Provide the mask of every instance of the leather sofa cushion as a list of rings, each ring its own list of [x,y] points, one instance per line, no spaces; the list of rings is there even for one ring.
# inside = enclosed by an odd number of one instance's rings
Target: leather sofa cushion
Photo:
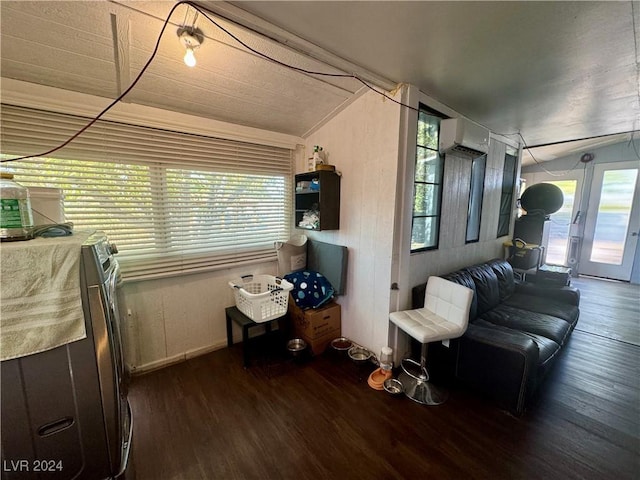
[[[499,294],[500,302],[504,301],[512,295],[515,291],[515,279],[512,267],[506,260],[500,259],[495,259],[488,262],[497,277],[499,286]]]
[[[508,305],[502,304],[490,311],[483,314],[481,318],[496,325],[499,325],[523,332],[539,335],[552,340],[559,345],[563,345],[571,330],[571,326],[567,321],[542,313],[530,311]]]
[[[519,334],[531,339],[536,344],[539,353],[538,362],[538,368],[544,368],[550,360],[551,361],[560,350],[560,345],[554,341],[541,335],[524,332],[518,332],[506,327],[499,326],[482,319],[478,319],[475,324],[476,325],[481,326],[514,334]]]
[[[477,305],[477,315],[480,316],[486,312],[498,306],[500,302],[500,296],[498,279],[492,268],[487,264],[480,264],[463,269],[470,274],[475,285]]]
[[[579,306],[580,296],[580,292],[578,289],[571,287],[542,287],[528,283],[517,283],[515,292],[528,295],[539,296],[570,305]]]
[[[579,307],[545,297],[530,295],[520,293],[516,293],[504,301],[504,304],[510,306],[529,311],[541,313],[566,320],[573,328],[577,322],[579,315]]]

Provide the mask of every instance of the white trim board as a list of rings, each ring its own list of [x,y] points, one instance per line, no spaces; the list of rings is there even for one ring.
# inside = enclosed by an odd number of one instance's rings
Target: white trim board
[[[115,105],[102,119],[156,128],[173,130],[182,132],[290,149],[295,149],[297,145],[305,142],[299,137],[220,121],[136,104],[122,102]],[[5,78],[1,78],[0,99],[3,103],[8,103],[19,106],[88,117],[93,118],[113,100],[111,99]]]

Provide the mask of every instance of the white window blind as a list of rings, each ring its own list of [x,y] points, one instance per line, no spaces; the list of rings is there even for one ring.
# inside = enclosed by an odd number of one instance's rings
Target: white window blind
[[[99,121],[66,147],[46,158],[38,158],[2,163],[2,169],[15,174],[15,180],[26,186],[44,186],[64,189],[66,218],[74,223],[74,228],[103,230],[120,249],[119,259],[126,279],[137,279],[216,269],[268,260],[275,257],[273,243],[288,238],[291,211],[292,151],[287,149],[202,136],[106,121]],[[60,144],[88,122],[84,118],[2,104],[1,151],[4,158],[41,152]]]

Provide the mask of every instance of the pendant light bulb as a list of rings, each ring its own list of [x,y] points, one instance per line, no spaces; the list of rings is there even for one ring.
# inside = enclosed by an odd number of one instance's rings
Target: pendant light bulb
[[[184,63],[189,67],[194,67],[197,63],[193,48],[187,46],[186,51],[186,52],[184,56]]]
[[[190,67],[194,67],[197,63],[194,51],[200,47],[204,39],[202,32],[199,28],[182,26],[178,29],[177,33],[180,41],[186,50],[183,59],[185,64]]]

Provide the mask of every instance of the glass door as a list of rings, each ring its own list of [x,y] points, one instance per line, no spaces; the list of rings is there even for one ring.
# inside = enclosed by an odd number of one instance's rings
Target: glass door
[[[594,173],[585,226],[581,256],[578,270],[580,274],[592,275],[626,281],[630,279],[640,226],[638,207],[638,162],[619,162],[621,163],[598,164],[594,166]]]
[[[560,188],[564,197],[564,201],[560,210],[550,216],[549,224],[549,237],[546,254],[545,263],[553,265],[567,266],[571,227],[576,215],[575,209],[576,205],[575,201],[578,181],[575,179],[570,180],[550,181],[544,182],[553,184]]]

